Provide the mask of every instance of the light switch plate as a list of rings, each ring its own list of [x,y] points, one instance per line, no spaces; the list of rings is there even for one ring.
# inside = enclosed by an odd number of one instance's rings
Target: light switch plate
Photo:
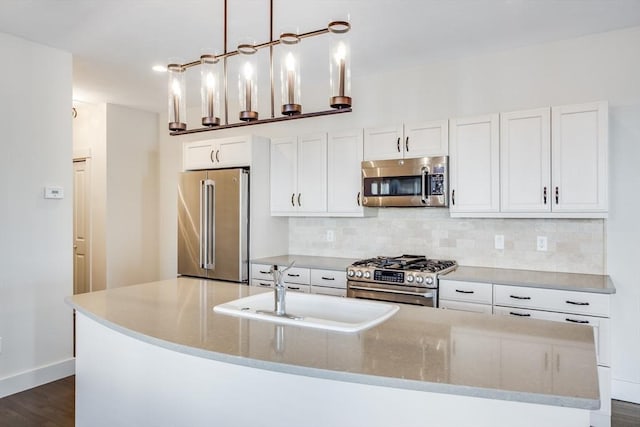
[[[494,243],[495,249],[500,250],[504,250],[504,235],[495,235],[494,238]]]
[[[540,251],[547,251],[547,237],[545,236],[537,236],[537,250]]]
[[[63,199],[64,197],[64,190],[62,187],[56,186],[47,186],[45,187],[44,198],[47,199]]]

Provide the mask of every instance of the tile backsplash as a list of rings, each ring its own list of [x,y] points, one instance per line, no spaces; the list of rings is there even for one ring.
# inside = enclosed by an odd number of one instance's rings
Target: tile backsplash
[[[378,208],[378,216],[363,218],[289,218],[289,254],[361,258],[383,255],[417,254],[435,258],[456,260],[460,265],[594,274],[606,274],[605,257],[605,219],[532,219],[450,218],[448,209],[432,208]],[[547,236],[547,251],[536,251],[537,236]],[[504,235],[504,250],[498,250],[494,248],[494,235]],[[333,241],[328,240],[328,234],[333,234]]]

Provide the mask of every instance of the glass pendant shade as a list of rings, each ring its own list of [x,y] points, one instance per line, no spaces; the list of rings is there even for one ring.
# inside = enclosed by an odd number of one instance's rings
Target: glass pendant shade
[[[345,34],[331,34],[332,42],[330,52],[330,106],[333,108],[347,108],[351,107],[351,72],[350,49],[348,40]]]
[[[168,76],[168,107],[169,129],[172,131],[181,131],[186,130],[186,97],[185,70],[180,64],[169,64],[167,68]]]
[[[201,55],[201,100],[202,122],[202,126],[216,126],[220,124],[219,114],[220,108],[220,85],[219,62],[214,55]]]
[[[252,54],[241,54],[239,55],[240,61],[240,66],[238,74],[239,105],[240,107],[239,119],[243,121],[252,121],[258,119],[257,107],[258,103],[257,70],[258,72],[256,55]]]
[[[287,115],[293,115],[302,113],[300,86],[301,84],[300,73],[300,66],[299,43],[297,39],[290,39],[286,37],[291,33],[286,33],[281,36],[282,42],[280,46],[281,51],[280,60],[280,80],[282,107],[282,114]]]

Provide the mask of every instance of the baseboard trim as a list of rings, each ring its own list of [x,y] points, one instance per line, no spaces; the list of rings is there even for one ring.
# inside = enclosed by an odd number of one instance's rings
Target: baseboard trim
[[[640,383],[612,379],[612,397],[613,399],[625,401],[640,404]]]
[[[70,376],[75,374],[75,359],[71,358],[59,362],[37,368],[8,377],[0,379],[0,398],[4,397],[45,384],[54,381]]]

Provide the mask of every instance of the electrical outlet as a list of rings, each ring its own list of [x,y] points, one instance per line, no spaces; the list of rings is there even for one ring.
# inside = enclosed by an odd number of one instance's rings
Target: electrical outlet
[[[326,235],[326,241],[331,242],[333,242],[335,239],[335,235],[333,230],[327,230]]]
[[[494,238],[494,243],[495,249],[500,250],[504,250],[504,235],[495,235]]]
[[[547,251],[547,237],[545,236],[537,236],[537,246],[536,244],[537,251]]]

